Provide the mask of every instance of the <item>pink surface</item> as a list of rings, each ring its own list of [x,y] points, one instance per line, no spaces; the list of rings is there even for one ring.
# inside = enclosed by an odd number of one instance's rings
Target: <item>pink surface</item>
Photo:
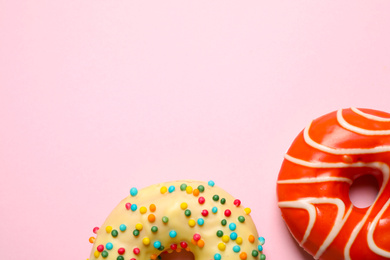
[[[260,234],[266,238],[265,251],[268,259],[311,259],[292,239],[282,220],[276,203],[275,184],[284,153],[300,130],[313,118],[342,107],[367,107],[390,112],[390,35],[389,1],[273,1],[268,3],[257,1],[154,1],[16,1],[0,1],[0,172],[3,184],[0,190],[0,245],[2,259],[87,259],[91,248],[88,239],[118,202],[127,195],[131,186],[141,188],[154,183],[178,179],[212,180],[251,207]]]

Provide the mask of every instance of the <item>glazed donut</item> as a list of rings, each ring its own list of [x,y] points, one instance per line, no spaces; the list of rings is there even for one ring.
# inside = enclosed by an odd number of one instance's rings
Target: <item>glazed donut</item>
[[[158,184],[139,190],[135,188],[130,188],[130,195],[120,202],[118,206],[114,209],[100,228],[93,228],[97,238],[91,236],[90,241],[94,245],[89,259],[125,260],[153,260],[157,258],[163,253],[179,252],[183,250],[192,252],[196,260],[226,260],[265,259],[262,246],[265,242],[263,237],[259,237],[255,226],[250,215],[251,210],[242,206],[240,200],[234,198],[224,190],[214,185],[213,181],[205,182],[185,180]]]
[[[390,259],[390,195],[389,176],[390,154],[390,114],[384,112],[368,109],[349,108],[336,111],[323,116],[313,121],[297,136],[285,156],[279,175],[277,183],[278,204],[281,210],[283,218],[291,233],[300,245],[316,259],[334,260],[339,259],[365,259],[376,260]],[[359,208],[353,205],[349,197],[349,190],[354,180],[363,175],[369,175],[374,176],[380,186],[376,199],[369,207]]]

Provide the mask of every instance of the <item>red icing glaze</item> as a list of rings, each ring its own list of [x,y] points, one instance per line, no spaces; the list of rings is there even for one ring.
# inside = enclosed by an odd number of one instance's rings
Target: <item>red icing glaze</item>
[[[350,108],[333,112],[316,119],[297,136],[286,155],[279,174],[277,188],[278,200],[282,215],[291,233],[302,247],[316,258],[325,260],[346,259],[358,260],[363,259],[377,260],[390,259],[390,119],[390,114],[375,110]],[[351,202],[349,196],[349,190],[354,180],[363,175],[372,175],[377,179],[380,189],[375,202],[367,208],[357,208]]]

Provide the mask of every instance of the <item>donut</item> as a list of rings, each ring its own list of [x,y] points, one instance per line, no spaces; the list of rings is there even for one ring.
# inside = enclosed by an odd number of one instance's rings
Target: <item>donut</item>
[[[389,176],[390,154],[390,114],[376,110],[351,107],[332,112],[314,120],[298,135],[285,155],[279,174],[277,184],[278,205],[281,211],[283,219],[292,235],[299,244],[316,259],[332,260],[339,259],[364,259],[377,260],[390,259],[390,191]],[[357,178],[366,175],[375,177],[379,190],[374,202],[369,206],[362,209],[352,204],[349,195],[350,187]]]
[[[264,260],[263,245],[265,241],[263,237],[259,237],[255,226],[250,215],[251,209],[243,207],[240,200],[233,197],[228,193],[215,185],[213,181],[205,182],[190,180],[184,180],[157,184],[141,189],[131,188],[128,196],[120,202],[110,214],[100,228],[96,227],[92,231],[97,235],[88,239],[93,245],[89,260],[99,259],[116,260],[145,260],[161,258],[162,254],[176,252],[191,252],[196,260],[253,260],[257,259]]]

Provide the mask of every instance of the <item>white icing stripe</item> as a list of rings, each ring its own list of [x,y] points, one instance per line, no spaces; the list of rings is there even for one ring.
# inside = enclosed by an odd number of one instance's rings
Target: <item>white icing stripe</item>
[[[390,151],[390,146],[379,146],[371,148],[332,148],[318,143],[313,140],[309,135],[309,131],[311,124],[311,122],[304,130],[304,139],[307,144],[312,147],[319,150],[327,153],[339,155],[350,154],[372,154],[377,153],[386,152]]]
[[[354,229],[351,234],[344,249],[344,257],[346,260],[350,259],[350,250],[355,240],[361,229],[367,220],[370,214],[378,199],[382,194],[389,181],[390,170],[388,164],[381,162],[375,162],[365,163],[361,162],[348,164],[344,163],[336,163],[314,162],[309,162],[304,160],[298,159],[286,154],[284,158],[296,164],[312,168],[335,168],[358,167],[367,167],[372,168],[379,169],[383,176],[383,180],[382,185],[378,193],[377,198],[369,208],[363,218]],[[377,254],[386,257],[390,252],[377,247],[373,239],[373,233],[379,220],[381,216],[378,217],[379,213],[374,220],[375,225],[370,226],[370,231],[373,232],[368,234],[367,241],[371,250]],[[390,203],[389,200],[382,208],[380,212],[382,214],[389,207]]]
[[[336,198],[304,198],[294,201],[287,201],[279,202],[278,206],[282,208],[297,208],[304,209],[308,212],[309,216],[309,222],[306,228],[304,236],[301,242],[301,246],[306,242],[309,235],[310,235],[316,219],[316,210],[314,204],[334,204],[337,208],[337,213],[335,223],[332,228],[330,232],[323,243],[320,247],[315,256],[317,260],[325,251],[333,241],[343,226],[350,213],[352,208],[350,207],[346,215],[344,217],[345,210],[345,206],[344,202],[340,199]]]
[[[304,236],[300,243],[302,246],[306,241],[307,239],[310,234],[315,222],[316,218],[316,212],[315,207],[303,199],[304,200],[291,201],[287,201],[279,202],[278,205],[281,208],[297,208],[304,209],[308,212],[309,216],[309,222],[306,228]]]
[[[327,176],[323,177],[318,177],[306,178],[296,179],[280,180],[276,182],[279,184],[290,184],[309,183],[313,183],[330,182],[334,181],[335,182],[346,182],[350,184],[350,186],[353,182],[351,179],[342,177],[336,177]]]
[[[371,136],[376,135],[388,135],[390,134],[390,130],[369,130],[357,127],[346,122],[342,115],[342,109],[341,109],[337,111],[337,119],[339,124],[344,128],[350,131],[363,135]]]
[[[357,114],[371,120],[383,122],[390,122],[390,118],[386,118],[373,115],[366,113],[354,107],[351,107],[351,110]]]
[[[385,211],[386,211],[390,204],[390,199],[388,199],[388,200],[377,215],[374,220],[371,224],[368,231],[367,238],[368,244],[370,249],[377,254],[385,257],[390,258],[390,252],[382,249],[377,246],[374,240],[373,235],[374,232],[378,223],[382,216]]]

